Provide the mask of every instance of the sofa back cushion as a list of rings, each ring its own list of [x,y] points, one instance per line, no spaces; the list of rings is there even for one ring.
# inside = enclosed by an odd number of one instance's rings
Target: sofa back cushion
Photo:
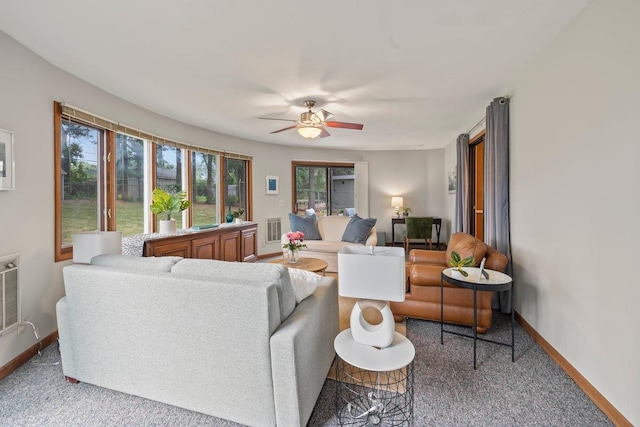
[[[184,258],[175,256],[159,257],[144,257],[128,255],[112,254],[105,254],[92,257],[90,264],[99,266],[112,267],[125,271],[130,271],[150,273],[155,272],[170,272],[172,267]]]
[[[171,268],[171,273],[207,278],[211,280],[219,280],[227,282],[258,283],[270,282],[275,284],[278,294],[279,303],[280,321],[284,321],[293,311],[296,305],[296,297],[292,286],[288,269],[282,265],[266,263],[241,263],[199,259],[183,259]]]
[[[486,245],[478,239],[466,233],[459,232],[452,235],[447,246],[446,259],[447,264],[451,258],[451,254],[454,250],[460,255],[461,259],[471,256],[474,258],[474,266],[478,266],[483,258],[485,257],[487,250]]]
[[[318,227],[322,240],[333,241],[340,242],[347,226],[351,218],[347,216],[322,216],[318,218]]]
[[[289,212],[290,227],[290,231],[300,231],[304,233],[304,240],[321,240],[321,235],[319,232],[317,221],[315,214],[304,217],[299,216]]]
[[[371,230],[375,225],[377,220],[374,218],[361,219],[356,213],[349,221],[341,238],[342,241],[354,243],[365,244],[371,232]]]

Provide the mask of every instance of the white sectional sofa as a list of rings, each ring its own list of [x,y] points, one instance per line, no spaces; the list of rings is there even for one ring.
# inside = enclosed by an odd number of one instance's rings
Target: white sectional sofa
[[[317,228],[321,239],[305,239],[304,243],[308,246],[300,251],[300,257],[309,257],[323,259],[328,263],[327,272],[338,272],[337,252],[344,246],[375,246],[377,243],[376,227],[372,227],[364,243],[355,243],[342,240],[343,236],[348,225],[352,218],[347,216],[321,216],[316,218],[317,224]],[[281,242],[283,246],[289,241],[284,233],[281,238]],[[283,256],[287,256],[288,250],[283,247]]]
[[[338,332],[338,298],[336,281],[332,278],[313,277],[318,282],[307,298],[300,294],[286,266],[264,263],[235,263],[174,257],[149,258],[121,255],[103,255],[93,258],[91,265],[76,264],[65,267],[63,271],[66,295],[56,304],[63,373],[66,377],[252,426],[303,426],[307,424],[334,357],[333,341]]]

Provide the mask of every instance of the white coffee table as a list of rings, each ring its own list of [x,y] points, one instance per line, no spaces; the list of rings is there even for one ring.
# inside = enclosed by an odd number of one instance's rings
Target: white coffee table
[[[336,408],[340,425],[411,425],[413,420],[413,362],[415,355],[415,348],[409,339],[396,332],[392,344],[384,349],[357,343],[353,338],[350,329],[345,329],[334,339],[334,346],[337,354],[336,377],[338,382],[336,396]]]

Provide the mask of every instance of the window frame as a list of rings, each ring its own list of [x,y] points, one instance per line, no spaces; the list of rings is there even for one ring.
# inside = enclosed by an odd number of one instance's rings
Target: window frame
[[[297,215],[298,213],[297,198],[297,180],[296,171],[297,167],[331,168],[353,168],[355,173],[355,163],[351,162],[327,162],[305,161],[292,161],[292,170],[291,191],[292,197],[291,212]],[[329,173],[327,175],[327,189],[328,199],[331,197],[332,187],[331,177]],[[328,209],[329,215],[331,203],[329,203]],[[354,190],[354,197],[355,195],[355,188]]]

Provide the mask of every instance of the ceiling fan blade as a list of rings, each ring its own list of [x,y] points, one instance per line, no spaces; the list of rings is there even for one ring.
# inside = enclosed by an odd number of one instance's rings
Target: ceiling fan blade
[[[320,120],[321,121],[323,122],[333,117],[335,115],[323,109],[322,109],[315,113],[315,114]]]
[[[297,122],[297,120],[287,119],[276,118],[272,118],[258,117],[258,119],[271,120],[288,121],[293,122]]]
[[[285,131],[291,129],[299,127],[297,126],[299,125],[294,125],[289,127],[288,127],[271,132],[269,133],[272,134],[273,134]]]
[[[341,122],[331,121],[327,121],[325,124],[330,127],[341,128],[351,129],[358,130],[362,130],[364,125],[362,124],[353,123]]]
[[[320,128],[322,129],[321,134],[320,132],[319,138],[323,138],[327,137],[331,135],[324,127]]]

